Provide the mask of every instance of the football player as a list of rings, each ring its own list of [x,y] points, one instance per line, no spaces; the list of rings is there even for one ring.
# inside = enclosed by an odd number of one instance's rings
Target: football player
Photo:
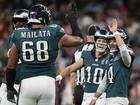
[[[28,10],[24,9],[20,9],[16,11],[15,10],[14,16],[13,14],[12,21],[13,29],[15,30],[19,28],[23,28],[26,27],[26,26],[28,22]],[[11,95],[9,91],[8,94],[6,90],[6,86],[5,82],[6,84],[5,77],[1,86],[0,90],[1,96],[0,94],[1,98],[1,105],[14,105],[15,102],[14,99],[12,100],[9,99],[10,96],[11,98],[12,93]],[[17,72],[16,70],[16,74],[15,85],[14,86],[16,90],[15,92],[18,91],[19,85],[16,84],[19,84],[19,77],[21,64],[20,60],[16,68]],[[12,40],[12,35],[11,35],[8,40],[8,47],[9,49],[7,54],[8,58],[9,56],[10,49],[13,43]],[[9,102],[10,101],[14,102],[13,103]],[[7,99],[9,100],[8,102]]]
[[[126,33],[122,30],[116,28],[118,28],[117,21],[118,20],[114,19],[112,20],[112,24],[113,25],[109,26],[110,31],[114,34],[113,35],[109,35],[109,39],[110,57],[110,61],[109,66],[110,66],[108,70],[96,93],[97,94],[94,94],[93,98],[90,104],[91,105],[95,105],[97,99],[105,90],[106,92],[107,98],[107,102],[106,105],[127,105],[129,104],[128,97],[128,86],[130,78],[131,73],[132,71],[131,69],[134,58],[134,54],[132,50],[128,49],[127,42],[128,44],[128,37]]]
[[[49,24],[51,15],[50,12],[46,6],[39,4],[32,6],[29,10],[29,19],[28,23],[29,23],[28,28],[23,29],[19,29],[15,31],[12,40],[13,38],[13,44],[10,52],[8,61],[6,74],[7,78],[7,83],[8,87],[7,90],[13,91],[13,87],[14,73],[16,65],[17,65],[18,59],[21,59],[22,65],[20,78],[21,80],[20,84],[21,82],[19,93],[18,105],[54,105],[55,103],[55,74],[56,76],[55,62],[58,52],[59,48],[64,47],[69,47],[81,45],[83,43],[83,39],[81,37],[77,36],[71,36],[65,33],[63,28],[56,24],[52,24],[52,25]]]
[[[84,90],[84,94],[83,98],[82,105],[87,105],[89,104],[91,100],[93,95],[96,91],[103,78],[104,75],[107,68],[106,65],[108,62],[107,57],[108,59],[108,56],[106,52],[107,44],[107,37],[109,33],[109,32],[104,29],[100,29],[100,30],[96,32],[94,37],[95,41],[95,48],[91,51],[83,51],[81,57],[81,58],[71,65],[63,69],[63,70],[56,78],[57,81],[61,81],[63,77],[64,77],[70,74],[70,72],[73,72],[78,70],[82,67],[86,68],[85,69],[85,79],[84,86],[85,84]],[[95,105],[105,105],[106,97],[105,93],[98,99],[98,103]]]
[[[75,105],[81,105],[83,98],[84,88],[83,90],[84,76],[85,73],[84,72],[84,67],[82,67],[82,68],[75,72],[72,72],[71,74],[71,78],[73,85],[72,83],[73,88],[74,89],[72,89],[74,93],[73,94],[73,98],[74,98],[73,100]],[[80,59],[81,57],[82,52],[85,51],[89,51],[93,50],[94,46],[94,36],[96,31],[100,29],[99,27],[92,24],[92,25],[89,26],[88,31],[88,35],[86,37],[86,43],[77,50],[74,55],[73,62],[73,63]]]

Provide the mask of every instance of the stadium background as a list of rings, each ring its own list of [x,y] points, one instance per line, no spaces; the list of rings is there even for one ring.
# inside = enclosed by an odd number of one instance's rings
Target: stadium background
[[[87,34],[87,29],[89,25],[93,23],[98,25],[101,27],[106,27],[106,25],[110,23],[113,17],[117,17],[119,23],[119,27],[124,29],[128,34],[130,39],[130,43],[136,55],[133,66],[133,72],[131,76],[131,79],[129,89],[129,95],[130,105],[140,105],[140,0],[75,0],[77,4],[78,8],[78,23],[81,30],[84,35]],[[65,14],[67,13],[67,9],[68,3],[72,0],[0,0],[0,72],[0,80],[2,79],[3,75],[2,71],[6,69],[5,68],[7,60],[7,46],[6,41],[9,35],[11,35],[12,31],[13,31],[11,22],[12,16],[15,10],[23,8],[28,9],[33,5],[38,3],[46,5],[51,10],[53,22],[60,25],[64,28],[67,33],[71,34],[71,30],[70,25],[66,19],[65,18]],[[70,86],[70,81],[68,77],[67,79],[63,80],[62,85],[57,85],[57,89],[58,97],[57,95],[56,105],[71,105],[72,91],[71,93]],[[61,49],[58,58],[56,62],[58,70],[58,71],[65,66],[70,64],[75,50],[76,49],[73,48],[69,49]]]

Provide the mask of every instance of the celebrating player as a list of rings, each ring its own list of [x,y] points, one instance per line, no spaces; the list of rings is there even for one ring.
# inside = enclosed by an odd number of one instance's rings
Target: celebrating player
[[[109,25],[110,31],[114,34],[109,36],[109,40],[110,56],[110,61],[109,65],[110,67],[107,72],[103,80],[99,86],[99,87],[91,102],[90,105],[95,105],[97,99],[105,90],[106,92],[107,97],[107,101],[106,105],[127,105],[129,104],[128,99],[128,86],[130,78],[131,72],[132,72],[131,69],[132,63],[134,59],[134,55],[133,51],[128,49],[127,47],[128,37],[126,33],[122,30],[117,30],[118,26],[117,25],[117,20],[115,19],[112,20],[112,24],[110,27]]]
[[[9,56],[7,67],[7,84],[9,88],[7,88],[8,90],[13,91],[13,87],[14,73],[16,65],[17,65],[18,59],[21,59],[22,63],[21,73],[20,78],[21,76],[21,84],[19,94],[18,105],[54,105],[55,103],[55,74],[56,76],[55,62],[59,48],[64,47],[68,47],[77,46],[83,43],[83,39],[77,36],[73,36],[67,35],[61,27],[55,24],[51,25],[49,25],[51,13],[50,12],[46,6],[39,4],[36,5],[31,7],[29,11],[29,27],[24,29],[19,29],[15,31],[12,40],[13,38],[13,43]]]
[[[84,88],[83,90],[84,77],[85,79],[84,74],[85,74],[84,71],[85,71],[84,68],[83,66],[82,68],[75,72],[72,72],[71,75],[71,80],[73,80],[73,82],[71,83],[75,83],[71,85],[73,86],[73,92],[74,90],[73,97],[74,95],[73,99],[74,98],[73,100],[75,105],[81,105],[83,98]],[[77,61],[81,58],[81,55],[83,51],[89,51],[93,50],[94,46],[94,38],[95,32],[99,30],[99,27],[92,24],[91,26],[90,24],[88,31],[88,35],[86,37],[86,43],[82,46],[81,47],[81,48],[76,51],[74,55],[73,62],[73,63]],[[74,85],[76,84],[76,86]],[[76,80],[76,83],[75,82]]]
[[[108,62],[107,57],[108,59],[106,51],[107,45],[107,37],[109,33],[109,32],[103,29],[100,29],[100,30],[96,32],[94,37],[95,41],[95,49],[94,49],[91,51],[83,51],[81,57],[81,58],[71,65],[63,69],[63,70],[56,78],[57,81],[61,81],[62,78],[68,75],[69,75],[70,72],[72,72],[76,71],[82,67],[85,67],[85,81],[84,85],[85,85],[84,91],[84,95],[82,103],[82,105],[88,105],[90,102],[94,93],[95,93],[100,83],[101,82],[107,68],[106,66]],[[98,105],[105,105],[105,100],[106,102],[105,95],[106,97],[105,93],[104,93],[99,100],[97,104]]]

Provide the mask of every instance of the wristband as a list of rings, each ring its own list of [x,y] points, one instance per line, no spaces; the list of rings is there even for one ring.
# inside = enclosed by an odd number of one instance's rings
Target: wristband
[[[98,98],[94,96],[93,97],[92,99],[94,100],[97,100]]]
[[[60,81],[64,78],[60,75],[59,75],[56,77],[56,81]]]

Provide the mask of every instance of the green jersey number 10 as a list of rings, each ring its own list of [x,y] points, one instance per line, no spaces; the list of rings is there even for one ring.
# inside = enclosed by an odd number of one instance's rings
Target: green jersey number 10
[[[106,70],[105,70],[101,68],[95,68],[93,73],[92,71],[91,73],[91,68],[92,70],[91,66],[89,66],[85,69],[87,72],[87,78],[86,82],[97,84],[100,84],[103,79],[103,75],[104,76]],[[112,66],[111,66],[108,71],[108,77],[109,83],[113,83],[113,75]]]

